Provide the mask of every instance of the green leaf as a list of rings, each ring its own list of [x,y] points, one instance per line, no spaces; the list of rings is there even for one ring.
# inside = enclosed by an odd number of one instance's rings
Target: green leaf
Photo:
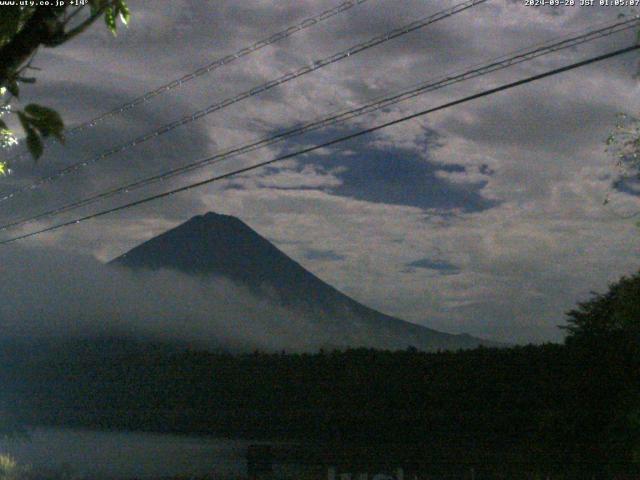
[[[105,11],[105,21],[107,28],[111,31],[114,36],[117,34],[116,12],[114,7],[108,7]]]
[[[30,126],[28,117],[21,111],[17,111],[16,113],[20,122],[22,126],[26,132],[27,128],[31,128]]]
[[[39,118],[49,119],[52,121],[62,124],[62,120],[58,113],[53,109],[36,104],[30,104],[25,107],[25,112],[34,117]]]
[[[121,20],[124,25],[128,25],[129,24],[131,15],[128,6],[124,0],[119,0],[118,3],[118,9],[119,15]]]
[[[43,150],[43,145],[41,139],[33,129],[32,129],[27,132],[26,143],[27,141],[27,146],[31,154],[36,160],[42,156]]]
[[[41,137],[55,136],[60,142],[64,142],[64,138],[63,133],[64,125],[58,113],[52,109],[35,104],[28,104],[23,111],[16,112],[20,122],[26,134],[26,141],[29,151],[36,160],[43,154],[43,145]]]
[[[14,79],[9,79],[6,85],[7,90],[15,97],[18,98],[20,92],[18,84],[16,80]]]
[[[55,110],[35,104],[30,104],[25,107],[24,111],[29,115],[28,122],[39,130],[42,136],[47,137],[51,135],[55,136],[60,142],[64,143],[64,138],[63,134],[64,128],[64,124],[59,114]]]
[[[6,124],[3,120],[0,120],[0,130],[8,130],[8,128]]]
[[[36,131],[31,124],[31,120],[24,112],[18,111],[17,114],[20,122],[26,134],[26,140],[27,146],[32,156],[37,160],[42,154],[43,150],[43,146],[41,141]]]
[[[2,9],[2,15],[0,18],[0,45],[9,41],[17,32],[20,26],[21,10],[19,6],[4,6]]]

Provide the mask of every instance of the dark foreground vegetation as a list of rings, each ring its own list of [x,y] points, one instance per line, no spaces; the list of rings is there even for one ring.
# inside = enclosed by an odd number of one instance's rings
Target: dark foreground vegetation
[[[640,478],[640,337],[639,333],[640,275],[621,281],[606,294],[597,296],[569,314],[569,335],[566,343],[453,352],[423,353],[411,348],[395,352],[360,349],[309,354],[263,353],[237,355],[139,345],[125,348],[121,342],[72,344],[25,357],[5,346],[0,373],[5,405],[24,422],[31,424],[212,434],[248,438],[311,442],[318,444],[364,446],[371,452],[429,465],[432,470],[451,471],[472,466],[478,474],[499,473],[515,479],[524,471],[566,478]]]

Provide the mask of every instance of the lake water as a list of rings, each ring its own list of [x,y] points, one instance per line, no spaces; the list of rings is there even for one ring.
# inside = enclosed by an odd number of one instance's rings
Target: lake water
[[[0,453],[8,453],[20,463],[37,468],[68,468],[75,475],[97,478],[143,478],[182,475],[214,475],[221,479],[235,479],[246,475],[245,455],[248,441],[134,432],[113,432],[44,428],[39,428],[30,432],[30,440],[12,440],[0,441]]]

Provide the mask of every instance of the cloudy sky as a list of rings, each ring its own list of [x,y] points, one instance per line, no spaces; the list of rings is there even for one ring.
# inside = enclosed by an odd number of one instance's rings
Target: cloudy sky
[[[319,277],[363,303],[393,315],[440,330],[512,342],[558,341],[565,311],[614,280],[638,269],[640,229],[620,216],[640,209],[637,184],[617,182],[619,173],[603,145],[620,112],[638,112],[640,89],[635,78],[639,57],[632,53],[458,106],[221,182],[20,242],[20,249],[58,250],[109,260],[139,243],[198,214],[213,211],[237,216]],[[3,223],[170,169],[408,88],[455,71],[462,71],[513,51],[614,22],[620,13],[634,13],[612,7],[528,7],[523,1],[493,0],[355,55],[237,103],[0,204]],[[43,103],[60,111],[69,127],[78,124],[292,25],[339,4],[341,0],[130,0],[133,22],[114,39],[101,24],[61,48],[40,51],[36,59],[38,83],[24,86],[21,101]],[[323,22],[211,72],[69,138],[66,147],[51,146],[37,165],[27,158],[14,163],[12,175],[0,181],[1,192],[24,186],[67,165],[95,157],[105,150],[347,48],[457,4],[446,0],[369,0]],[[496,86],[634,43],[635,32],[631,30],[430,93],[334,127],[300,136],[94,205],[2,233],[6,236],[22,233],[274,157]],[[36,255],[26,268],[37,272],[43,255]],[[0,256],[11,255],[12,247],[4,247]]]

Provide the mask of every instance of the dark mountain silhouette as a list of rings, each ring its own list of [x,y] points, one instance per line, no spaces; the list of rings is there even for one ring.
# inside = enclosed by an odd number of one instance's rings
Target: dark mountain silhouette
[[[239,219],[231,216],[209,213],[193,218],[181,225],[155,237],[114,260],[109,264],[137,269],[174,269],[191,275],[222,276],[261,295],[267,295],[277,302],[305,314],[323,333],[322,338],[316,338],[317,347],[363,346],[394,349],[412,346],[424,350],[470,348],[480,344],[489,345],[491,343],[466,335],[452,335],[430,329],[398,319],[362,305],[318,278],[282,252]]]

